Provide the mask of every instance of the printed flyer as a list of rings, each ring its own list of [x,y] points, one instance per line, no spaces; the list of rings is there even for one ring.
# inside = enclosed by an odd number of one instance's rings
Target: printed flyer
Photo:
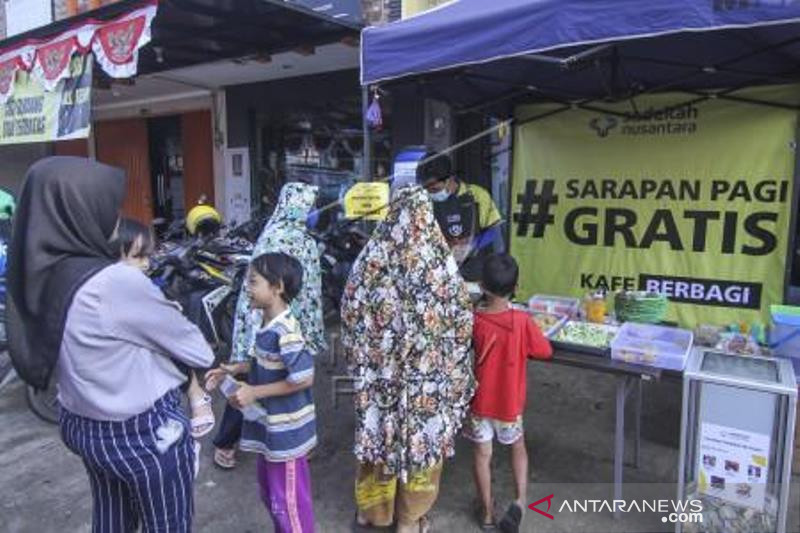
[[[764,507],[770,449],[770,436],[704,422],[701,429],[700,444],[698,457],[699,487],[701,493],[717,497],[732,503],[761,511]]]

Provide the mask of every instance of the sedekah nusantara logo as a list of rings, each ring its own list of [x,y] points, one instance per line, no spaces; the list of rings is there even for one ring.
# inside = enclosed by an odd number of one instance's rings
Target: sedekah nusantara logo
[[[601,138],[607,138],[613,131],[614,135],[635,136],[670,136],[691,135],[697,131],[700,112],[696,106],[689,104],[660,108],[652,107],[618,116],[603,115],[592,118],[587,125]]]
[[[599,137],[607,137],[610,131],[617,126],[618,120],[614,117],[605,115],[607,116],[597,117],[592,119],[589,124],[590,128],[594,130]]]

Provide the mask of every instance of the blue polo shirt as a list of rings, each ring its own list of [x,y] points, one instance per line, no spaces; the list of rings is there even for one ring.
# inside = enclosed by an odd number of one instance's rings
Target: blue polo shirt
[[[255,421],[244,420],[240,448],[244,450],[263,454],[268,461],[280,462],[303,457],[317,444],[315,410],[311,387],[288,395],[266,398],[258,401],[266,411],[266,415]],[[264,385],[284,381],[298,383],[314,376],[314,361],[312,353],[307,349],[298,323],[289,309],[275,318],[265,327],[256,333],[255,344],[248,381],[252,385]]]

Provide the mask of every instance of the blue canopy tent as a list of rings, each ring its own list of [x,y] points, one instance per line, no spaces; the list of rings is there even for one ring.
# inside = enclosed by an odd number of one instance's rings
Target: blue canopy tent
[[[427,96],[451,102],[457,111],[510,110],[518,102],[550,100],[594,110],[597,101],[621,101],[645,92],[684,91],[699,100],[709,98],[709,90],[719,97],[737,99],[736,89],[755,85],[793,82],[800,79],[800,3],[788,0],[510,0],[456,0],[431,11],[389,25],[362,30],[362,85],[408,82],[420,84]]]

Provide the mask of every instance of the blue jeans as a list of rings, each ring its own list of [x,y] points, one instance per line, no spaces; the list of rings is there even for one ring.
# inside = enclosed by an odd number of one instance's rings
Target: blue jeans
[[[226,404],[224,412],[219,427],[217,434],[213,441],[214,447],[222,449],[232,449],[237,444],[241,437],[243,417],[240,411]]]

